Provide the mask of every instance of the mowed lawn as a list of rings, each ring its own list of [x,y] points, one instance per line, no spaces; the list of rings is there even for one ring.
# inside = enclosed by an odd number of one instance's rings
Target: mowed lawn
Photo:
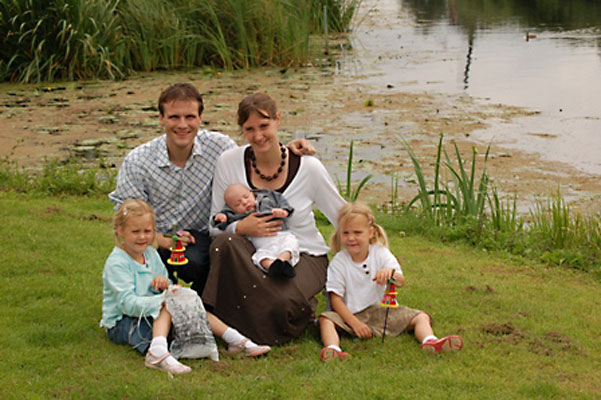
[[[545,398],[601,398],[601,282],[586,273],[541,265],[497,253],[488,253],[465,246],[440,244],[420,237],[404,237],[397,231],[389,231],[392,252],[401,257],[407,283],[397,295],[401,303],[430,312],[434,319],[437,335],[460,334],[465,340],[464,351],[436,356],[422,353],[412,335],[366,341],[344,337],[342,347],[354,356],[349,361],[325,364],[319,361],[320,340],[317,327],[310,327],[302,338],[275,349],[265,358],[255,360],[225,355],[223,343],[219,341],[221,361],[185,360],[194,369],[189,375],[172,378],[163,373],[145,368],[142,357],[128,347],[111,344],[98,324],[101,317],[102,282],[101,277],[104,262],[114,243],[110,227],[111,205],[105,198],[66,197],[48,198],[6,193],[0,194],[1,253],[4,261],[1,270],[0,341],[2,349],[0,363],[0,398],[200,398],[265,399],[372,398],[383,399],[410,398],[487,399]],[[330,227],[321,227],[329,235]]]

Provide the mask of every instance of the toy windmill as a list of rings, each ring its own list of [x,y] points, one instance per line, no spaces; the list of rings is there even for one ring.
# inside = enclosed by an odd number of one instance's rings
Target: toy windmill
[[[169,248],[171,252],[170,258],[166,261],[171,265],[187,265],[188,261],[184,253],[186,249],[181,240],[182,232],[177,230],[176,225],[173,228],[173,233],[171,237],[174,243],[174,245]]]
[[[395,308],[400,307],[396,299],[397,292],[395,286],[393,279],[389,279],[387,285],[384,295],[384,297],[380,303],[380,306],[386,307],[386,311],[383,331],[382,338],[382,342],[383,344],[386,331],[387,321],[390,308]]]

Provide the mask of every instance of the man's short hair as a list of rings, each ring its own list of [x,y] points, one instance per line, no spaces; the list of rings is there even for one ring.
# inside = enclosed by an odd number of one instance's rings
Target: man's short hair
[[[188,83],[177,83],[179,84],[174,84],[165,89],[161,94],[158,101],[159,114],[164,115],[164,104],[174,101],[197,101],[199,105],[199,109],[198,112],[200,117],[204,109],[203,100],[201,95],[197,89],[192,85]]]

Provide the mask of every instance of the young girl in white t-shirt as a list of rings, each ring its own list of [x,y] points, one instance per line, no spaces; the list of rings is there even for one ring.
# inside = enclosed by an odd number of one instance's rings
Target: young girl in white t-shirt
[[[320,360],[327,361],[346,358],[351,356],[340,349],[338,331],[342,330],[361,338],[370,338],[374,336],[382,336],[386,308],[378,305],[383,298],[385,285],[392,279],[396,287],[401,287],[405,281],[401,268],[396,258],[387,247],[387,238],[384,229],[376,224],[370,208],[362,203],[347,203],[339,212],[338,227],[331,240],[332,251],[337,253],[329,264],[326,289],[329,295],[331,311],[324,311],[319,318],[321,335],[324,346],[320,353]],[[459,351],[463,346],[463,340],[458,336],[448,336],[440,339],[433,335],[430,316],[422,311],[402,306],[396,308],[390,308],[387,322],[386,335],[396,336],[403,332],[412,331],[424,351],[435,353],[446,351]]]

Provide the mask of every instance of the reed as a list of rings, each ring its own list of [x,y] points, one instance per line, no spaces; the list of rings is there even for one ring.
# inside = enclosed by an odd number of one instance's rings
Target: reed
[[[44,2],[33,0],[0,0],[0,79],[25,82],[51,81],[56,79],[121,78],[133,71],[148,71],[209,65],[213,67],[230,69],[272,65],[287,67],[305,65],[309,59],[309,35],[322,32],[322,2],[315,0],[188,0],[51,0]],[[330,32],[347,30],[359,0],[327,0]]]
[[[328,31],[331,32],[344,32],[349,30],[353,18],[357,10],[361,4],[361,0],[309,0],[308,9],[312,10],[311,22],[312,24],[312,32],[324,32],[324,27],[323,8],[325,5],[327,11]]]
[[[117,12],[118,0],[99,0],[79,1],[57,0],[42,2],[34,0],[2,0],[0,6],[0,71],[4,80],[27,82],[37,82],[56,79],[114,78],[122,76],[123,54],[122,50],[125,45]]]
[[[352,188],[353,159],[354,153],[354,141],[351,141],[349,151],[349,155],[347,163],[347,172],[346,177],[345,188],[343,189],[339,181],[338,186],[339,191],[343,197],[347,200],[352,201],[356,201],[361,191],[368,182],[373,176],[373,174],[369,174],[362,179],[359,183],[356,188]]]

